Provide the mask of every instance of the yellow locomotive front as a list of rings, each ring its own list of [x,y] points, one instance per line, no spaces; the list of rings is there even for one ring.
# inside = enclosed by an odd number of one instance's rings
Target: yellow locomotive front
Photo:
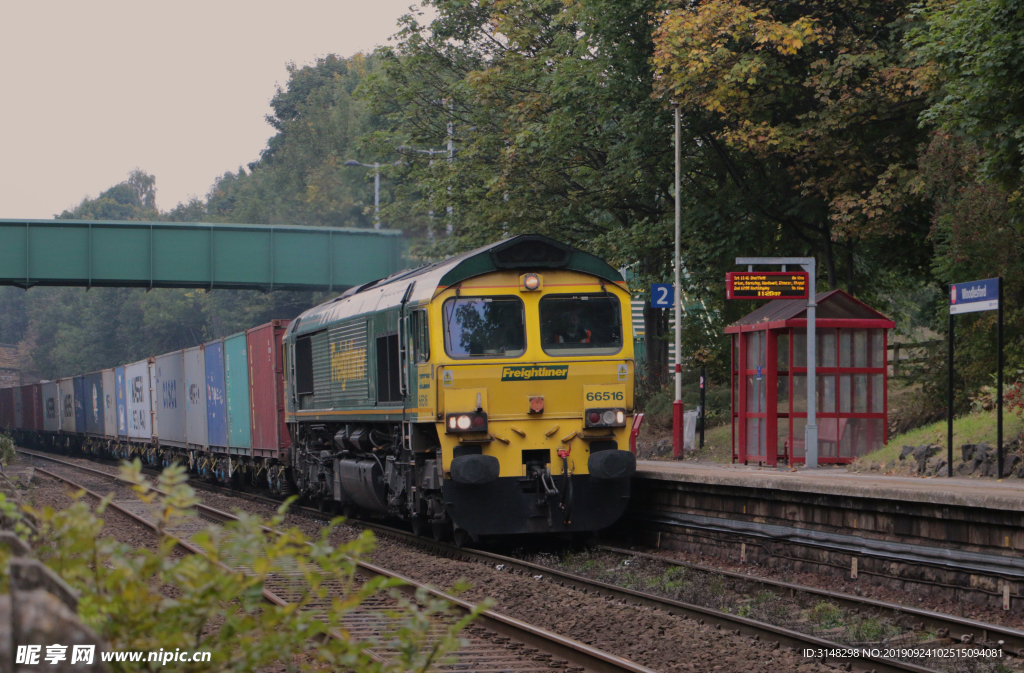
[[[440,442],[444,508],[457,528],[476,533],[501,534],[598,530],[618,520],[626,507],[635,460],[627,445],[633,413],[633,347],[629,295],[623,283],[576,270],[538,269],[533,271],[503,270],[468,278],[435,294],[429,308],[429,330],[422,330],[434,356],[416,368],[419,420],[432,415]]]

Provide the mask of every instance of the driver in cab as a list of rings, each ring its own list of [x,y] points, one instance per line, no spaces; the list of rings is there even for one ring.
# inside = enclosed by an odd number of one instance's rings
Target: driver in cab
[[[565,326],[562,331],[556,335],[556,342],[560,344],[579,343],[590,344],[592,337],[592,330],[582,327],[580,313],[577,309],[567,314]]]

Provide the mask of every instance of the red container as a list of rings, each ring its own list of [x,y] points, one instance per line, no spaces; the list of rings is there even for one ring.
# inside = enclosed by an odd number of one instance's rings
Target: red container
[[[41,432],[43,430],[42,401],[41,384],[31,384],[21,386],[22,403],[23,407],[22,426],[22,430],[27,431]]]
[[[282,339],[290,320],[277,320],[246,331],[249,370],[251,435],[253,457],[275,458],[290,447],[290,439],[285,422],[284,370]]]
[[[0,389],[0,431],[10,431],[14,429],[15,423],[14,387]]]

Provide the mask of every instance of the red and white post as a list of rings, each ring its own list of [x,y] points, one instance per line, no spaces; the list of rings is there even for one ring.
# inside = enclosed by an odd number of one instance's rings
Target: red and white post
[[[681,399],[682,383],[681,360],[681,317],[680,244],[681,200],[680,190],[681,130],[681,121],[679,103],[673,100],[672,105],[674,111],[675,141],[674,157],[675,161],[675,229],[674,268],[674,314],[675,318],[674,341],[674,376],[675,394],[673,406],[673,427],[672,438],[674,459],[683,457],[684,433],[684,421],[683,404]]]

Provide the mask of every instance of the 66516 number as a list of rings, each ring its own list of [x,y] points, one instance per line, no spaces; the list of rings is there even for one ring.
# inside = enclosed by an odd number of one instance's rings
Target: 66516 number
[[[624,393],[621,391],[599,391],[595,392],[588,392],[586,395],[586,401],[590,402],[603,401],[622,401],[624,398]]]

